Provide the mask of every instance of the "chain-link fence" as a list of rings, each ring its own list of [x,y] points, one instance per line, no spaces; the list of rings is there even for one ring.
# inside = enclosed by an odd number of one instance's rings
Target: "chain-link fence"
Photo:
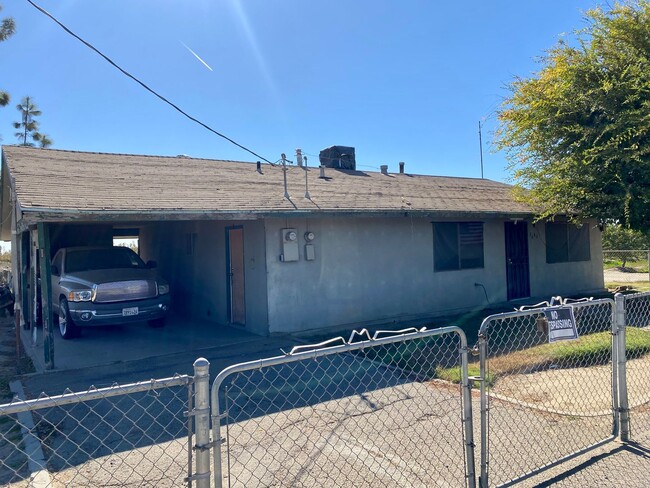
[[[616,431],[616,394],[614,390],[612,354],[613,300],[595,300],[558,307],[547,307],[490,316],[482,324],[479,339],[481,358],[481,423],[482,429],[481,478],[482,486],[498,486],[510,484],[571,456],[613,439]],[[568,334],[577,335],[577,340],[554,340],[570,338]],[[569,330],[571,322],[576,326]]]
[[[620,284],[650,281],[650,251],[646,250],[603,250],[604,281],[608,284]]]
[[[221,449],[214,449],[216,486],[240,487],[277,486],[327,487],[426,486],[475,486],[470,389],[468,384],[466,339],[461,329],[450,327],[436,330],[403,331],[390,337],[379,331],[372,337],[365,331],[353,335],[348,342],[340,338],[313,346],[299,346],[284,356],[232,366],[219,374],[212,386],[213,437],[221,440]]]
[[[0,486],[16,487],[101,486],[193,486],[200,488],[278,486],[327,487],[460,486],[507,486],[521,482],[544,486],[646,486],[646,474],[650,466],[650,361],[650,292],[600,300],[538,304],[533,308],[487,317],[481,326],[478,344],[470,359],[464,332],[456,327],[369,333],[365,330],[314,345],[296,347],[284,355],[235,365],[222,371],[209,389],[209,361],[197,359],[192,375],[25,400],[18,381],[11,385],[17,396],[12,403],[0,406]],[[480,463],[474,461],[474,424],[481,449]],[[473,422],[473,409],[481,412]],[[608,443],[619,435],[621,443]]]
[[[648,443],[650,439],[650,305],[650,292],[624,296],[625,352],[625,387],[627,391],[627,405],[630,415],[629,435],[632,440]]]
[[[36,399],[23,401],[20,382],[11,385],[17,397],[12,403],[0,406],[0,485],[10,487],[55,487],[130,486],[161,487],[183,485],[191,474],[188,469],[192,464],[191,435],[191,418],[187,414],[191,409],[193,380],[188,376],[177,376],[171,378],[156,380],[53,396],[42,395]]]

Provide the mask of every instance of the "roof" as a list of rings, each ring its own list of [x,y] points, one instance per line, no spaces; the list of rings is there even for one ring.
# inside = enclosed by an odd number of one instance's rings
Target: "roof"
[[[278,214],[314,212],[321,213],[431,212],[435,213],[528,215],[532,213],[531,208],[513,200],[511,186],[486,179],[444,177],[343,170],[326,168],[326,179],[319,178],[319,168],[288,167],[286,173],[290,201],[284,197],[283,171],[281,166],[262,165],[262,174],[257,172],[255,163],[188,158],[81,152],[12,146],[2,146],[3,154],[21,209],[25,213],[37,211],[53,214],[82,213],[146,214],[151,213],[231,213]],[[310,199],[305,199],[305,176],[307,172]]]

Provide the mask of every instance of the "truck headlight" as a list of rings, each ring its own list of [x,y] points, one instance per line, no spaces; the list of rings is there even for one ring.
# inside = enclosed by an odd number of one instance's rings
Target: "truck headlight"
[[[93,292],[90,290],[83,290],[81,291],[73,291],[69,292],[68,297],[68,301],[79,302],[91,301],[93,297]]]
[[[159,295],[168,294],[170,290],[169,288],[169,284],[158,284],[158,293]]]

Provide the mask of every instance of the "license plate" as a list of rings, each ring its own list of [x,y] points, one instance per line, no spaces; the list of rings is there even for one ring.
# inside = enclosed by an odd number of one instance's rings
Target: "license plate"
[[[127,308],[123,308],[122,310],[123,316],[133,316],[138,315],[139,311],[138,307],[131,307]]]

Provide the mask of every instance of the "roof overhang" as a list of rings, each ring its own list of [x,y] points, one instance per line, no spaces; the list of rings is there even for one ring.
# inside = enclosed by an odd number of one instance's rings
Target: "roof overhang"
[[[478,220],[513,219],[529,219],[534,217],[533,213],[472,212],[456,212],[412,209],[408,210],[363,210],[341,209],[277,211],[222,211],[206,209],[198,211],[158,209],[153,209],[149,211],[109,210],[82,211],[69,209],[33,208],[22,208],[22,218],[18,223],[18,231],[21,232],[41,222],[61,223],[116,222],[185,221],[216,220],[229,221],[258,220],[266,218],[408,218]]]
[[[11,240],[13,203],[12,197],[13,187],[7,164],[5,162],[3,153],[2,159],[2,163],[0,171],[0,240],[6,241]]]

